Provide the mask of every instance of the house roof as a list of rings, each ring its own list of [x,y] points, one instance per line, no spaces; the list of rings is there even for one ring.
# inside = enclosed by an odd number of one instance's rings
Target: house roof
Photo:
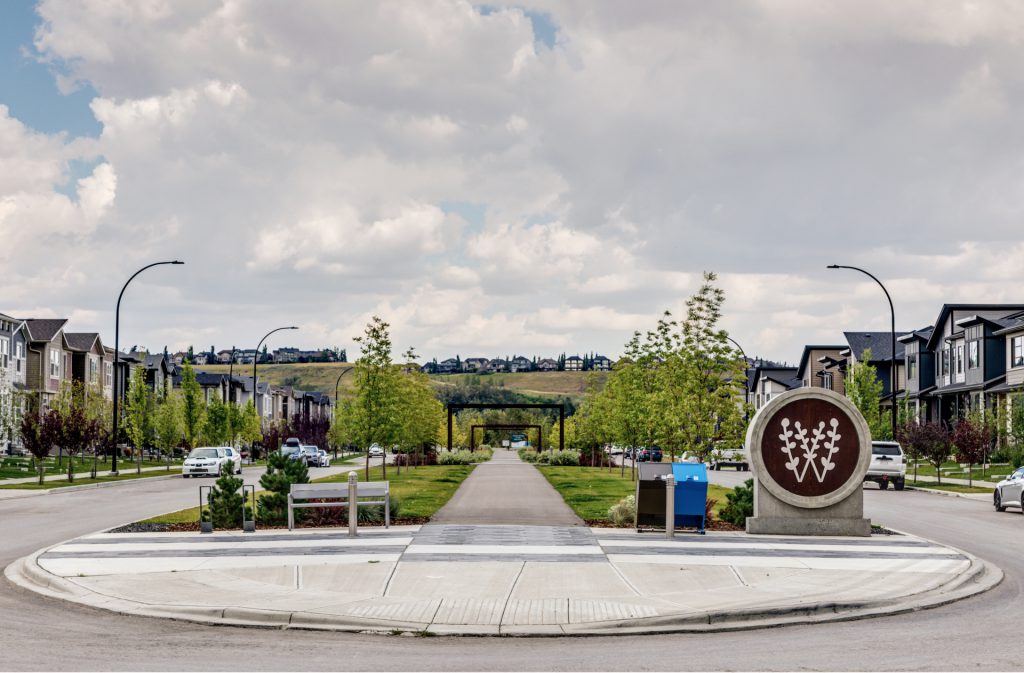
[[[802,379],[812,351],[821,350],[831,350],[840,351],[844,349],[845,345],[805,345],[800,362],[797,368],[797,377]]]
[[[944,336],[941,328],[951,313],[956,312],[970,312],[976,314],[982,312],[992,312],[1005,311],[1004,317],[1014,316],[1024,310],[1024,304],[944,304],[933,327],[933,332],[929,338],[927,347],[931,350],[936,350],[939,340]]]
[[[1002,326],[1002,328],[993,332],[994,335],[1002,335],[1024,330],[1024,317],[1006,319],[1006,324]]]
[[[872,355],[871,362],[886,362],[891,360],[893,356],[891,338],[892,332],[843,332],[852,352],[857,360],[863,360],[864,350],[871,349]],[[895,359],[902,359],[905,354],[905,345],[898,340],[900,336],[908,334],[907,332],[896,332],[897,339]]]
[[[573,355],[575,356],[570,356],[566,358],[566,361],[574,360],[582,360],[584,359],[580,357],[577,355]]]
[[[99,333],[72,333],[64,332],[65,342],[70,350],[80,352],[86,352],[91,351],[96,343],[99,339]]]
[[[28,328],[30,337],[32,341],[51,341],[64,326],[68,321],[68,319],[26,319],[25,323]]]
[[[162,353],[157,354],[146,355],[144,359],[144,366],[148,369],[162,368],[166,371],[170,370],[167,360]]]
[[[917,339],[927,342],[930,338],[934,328],[933,326],[927,326],[920,329],[911,331],[901,336],[897,337],[897,341],[905,344]]]

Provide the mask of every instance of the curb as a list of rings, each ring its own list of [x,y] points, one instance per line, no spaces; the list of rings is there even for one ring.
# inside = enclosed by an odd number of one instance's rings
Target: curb
[[[997,586],[1005,577],[999,568],[962,550],[943,545],[964,555],[970,562],[968,568],[944,584],[924,592],[895,598],[852,603],[826,601],[747,610],[739,609],[577,624],[519,625],[450,625],[269,609],[180,605],[162,606],[102,595],[39,567],[38,558],[58,543],[17,560],[5,568],[4,575],[12,584],[39,594],[129,616],[153,617],[213,625],[387,634],[410,632],[435,635],[528,637],[553,636],[592,636],[730,632],[784,626],[848,621],[910,613],[942,606],[985,592]]]
[[[952,491],[947,491],[939,489],[925,488],[920,487],[906,486],[905,489],[917,492],[943,496],[960,498],[980,502],[984,502],[982,499],[969,496],[985,495],[983,494],[974,494],[960,493]]]

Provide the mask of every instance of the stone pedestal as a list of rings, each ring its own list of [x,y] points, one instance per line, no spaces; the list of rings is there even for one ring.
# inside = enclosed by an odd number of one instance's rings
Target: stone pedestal
[[[753,534],[850,536],[869,536],[871,532],[871,521],[863,517],[863,491],[858,491],[842,502],[829,506],[813,509],[796,507],[780,500],[773,495],[759,483],[755,483],[754,498],[754,516],[746,519],[746,532]]]

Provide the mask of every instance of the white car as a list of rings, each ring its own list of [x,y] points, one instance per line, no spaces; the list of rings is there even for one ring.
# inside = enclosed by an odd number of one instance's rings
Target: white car
[[[193,476],[219,476],[223,465],[228,464],[234,465],[232,470],[234,474],[241,474],[242,470],[240,453],[231,447],[198,447],[192,450],[184,462],[182,470],[183,479]]]
[[[750,462],[749,453],[745,447],[741,447],[736,449],[717,449],[713,451],[710,460],[710,468],[714,470],[721,470],[722,466],[733,467],[738,471],[748,471]]]
[[[872,441],[872,457],[865,478],[866,482],[870,481],[877,483],[880,489],[886,489],[891,482],[895,490],[901,491],[905,488],[906,464],[903,450],[898,442],[892,441]]]
[[[1008,506],[1019,507],[1024,511],[1024,467],[1020,467],[1006,478],[996,484],[994,491],[993,498],[993,504],[995,509],[1000,512],[1005,511]]]
[[[369,448],[368,452],[370,457],[384,456],[385,452],[383,448],[378,444],[372,444]]]

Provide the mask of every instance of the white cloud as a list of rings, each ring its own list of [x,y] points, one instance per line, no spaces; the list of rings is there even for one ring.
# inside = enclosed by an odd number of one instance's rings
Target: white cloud
[[[531,19],[520,7],[482,10],[465,0],[357,3],[307,2],[300,13],[281,3],[42,0],[35,42],[38,58],[52,64],[64,90],[86,82],[98,93],[90,108],[104,129],[97,140],[38,133],[0,106],[0,257],[8,282],[2,310],[80,316],[75,329],[112,330],[111,297],[135,268],[159,258],[185,257],[187,267],[149,272],[133,286],[123,324],[132,341],[180,341],[174,330],[189,330],[200,341],[243,343],[279,321],[307,326],[291,337],[310,347],[327,338],[343,346],[373,312],[392,320],[404,346],[414,342],[427,355],[447,356],[452,349],[619,351],[633,328],[648,328],[666,307],[679,316],[703,269],[718,270],[727,295],[725,323],[749,352],[793,360],[804,341],[835,341],[844,329],[885,328],[888,307],[872,282],[851,272],[825,271],[830,262],[870,267],[893,291],[900,328],[920,327],[948,300],[1019,300],[1024,253],[1019,233],[1024,201],[1018,119],[1024,96],[1024,9],[1014,3],[878,2],[839,5],[800,0],[717,3],[535,3],[558,30],[554,46],[539,43]],[[468,216],[452,204],[475,204],[481,214]]]

